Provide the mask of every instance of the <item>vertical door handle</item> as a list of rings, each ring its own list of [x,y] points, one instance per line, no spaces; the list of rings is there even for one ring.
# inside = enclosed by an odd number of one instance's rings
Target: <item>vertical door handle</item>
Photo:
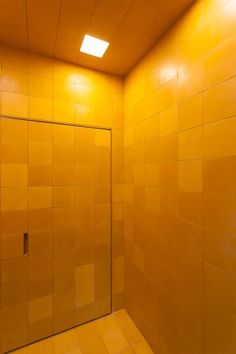
[[[29,242],[28,233],[24,233],[23,236],[23,252],[24,256],[28,256],[29,250]]]

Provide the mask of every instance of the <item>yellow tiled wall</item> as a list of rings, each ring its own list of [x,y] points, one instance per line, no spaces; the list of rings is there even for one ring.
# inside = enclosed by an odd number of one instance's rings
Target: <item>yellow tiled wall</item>
[[[235,192],[236,170],[236,64],[236,0],[198,0],[160,40],[153,49],[128,76],[125,83],[125,122],[124,126],[125,168],[125,306],[158,354],[231,354],[236,352],[236,196]]]
[[[1,78],[0,85],[1,96],[0,105],[0,114],[7,116],[12,116],[51,121],[91,125],[112,128],[112,182],[113,204],[112,212],[113,242],[113,308],[118,309],[122,307],[123,301],[123,179],[123,80],[115,76],[103,74],[98,72],[69,64],[6,46],[0,46],[0,74]],[[19,167],[18,176],[22,182],[22,187],[25,186],[24,147],[19,141],[19,149],[14,149],[20,160],[22,155],[22,163]],[[6,186],[13,184],[16,177],[9,169],[2,171],[2,182]],[[12,150],[7,146],[2,146],[2,162]],[[43,158],[43,152],[47,155],[47,151],[35,149],[31,146],[32,153],[38,154],[37,159]],[[8,194],[5,205],[7,209],[16,198],[15,194],[11,199]],[[38,171],[31,169],[29,178],[37,180]],[[104,138],[101,133],[97,138],[95,145],[103,145]],[[41,207],[33,204],[38,191],[34,190],[32,194],[32,208]],[[24,199],[20,193],[24,193],[24,188],[20,188],[18,198],[20,204]],[[44,203],[50,203],[48,192],[46,189]],[[63,152],[58,151],[58,159]],[[47,179],[46,169],[43,176]],[[25,133],[18,130],[17,134]],[[65,154],[68,158],[69,151]],[[62,132],[65,136],[65,128]],[[81,140],[82,144],[87,143]],[[23,135],[21,140],[25,139]]]
[[[123,288],[123,161],[125,165],[125,306],[157,353],[164,354],[231,354],[236,352],[236,295],[236,267],[235,222],[236,204],[235,189],[236,167],[236,107],[235,103],[236,81],[235,51],[236,47],[236,0],[198,0],[158,42],[151,52],[134,68],[125,80],[124,121],[124,137],[125,153],[123,157],[123,83],[121,79],[4,46],[0,48],[1,70],[1,114],[5,115],[113,127],[112,161],[113,213],[113,303],[115,309],[122,306]],[[9,169],[2,172],[2,182],[7,189],[14,181],[15,177]],[[24,193],[25,181],[24,162],[18,172],[22,183],[19,193]],[[4,208],[10,208],[14,197],[3,194]],[[78,278],[90,273],[92,269],[81,269]],[[2,152],[2,160],[10,150],[7,146]],[[46,190],[44,203],[51,203]],[[25,152],[19,144],[18,157]],[[37,171],[32,171],[32,178],[36,178]],[[19,203],[25,199],[19,194]],[[32,193],[32,204],[36,200]]]

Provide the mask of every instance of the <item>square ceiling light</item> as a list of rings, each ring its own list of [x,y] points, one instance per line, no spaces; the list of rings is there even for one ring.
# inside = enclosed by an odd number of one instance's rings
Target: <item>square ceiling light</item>
[[[96,38],[86,34],[83,41],[82,45],[80,49],[81,52],[101,58],[103,56],[109,45],[109,42]]]

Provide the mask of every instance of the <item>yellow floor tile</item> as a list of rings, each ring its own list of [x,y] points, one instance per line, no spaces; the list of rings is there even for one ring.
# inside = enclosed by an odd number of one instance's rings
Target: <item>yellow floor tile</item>
[[[115,319],[111,314],[110,316],[106,316],[100,319],[96,320],[96,325],[99,331],[102,336],[107,334],[118,329],[119,327],[119,326]]]
[[[56,335],[12,352],[11,354],[154,354],[153,352],[133,322],[128,315],[125,310],[121,310],[114,313],[94,321]]]
[[[54,343],[53,338],[48,338],[50,339],[47,339],[40,341],[28,346],[28,350],[27,354],[43,354],[41,353],[48,354],[54,354],[55,352],[54,347]]]
[[[134,350],[135,354],[152,354],[154,353],[149,346],[144,340],[143,342],[141,342],[134,346]]]
[[[132,321],[125,310],[122,309],[122,310],[117,311],[110,315],[114,317],[119,326],[121,326],[123,324],[127,324],[131,322],[132,322]]]
[[[80,349],[81,347],[82,354],[89,354],[93,353],[100,354],[107,354],[107,351],[101,335],[94,321],[90,323],[86,324],[76,328],[77,336],[78,334],[79,343]]]
[[[118,354],[134,354],[135,353],[134,350],[129,347],[130,348],[127,348],[123,351]]]
[[[29,354],[29,350],[28,345],[27,347],[20,349],[17,350],[12,353],[13,354]]]
[[[103,337],[104,342],[109,354],[118,354],[124,351],[129,348],[129,344],[121,329],[119,328],[115,330],[110,332],[110,333],[105,334]]]
[[[75,348],[72,350],[65,353],[67,354],[82,354],[82,353],[79,347]]]
[[[75,349],[79,346],[77,335],[76,336],[76,332],[73,328],[72,330],[67,331],[54,336],[55,354],[62,354],[71,353],[69,352]]]

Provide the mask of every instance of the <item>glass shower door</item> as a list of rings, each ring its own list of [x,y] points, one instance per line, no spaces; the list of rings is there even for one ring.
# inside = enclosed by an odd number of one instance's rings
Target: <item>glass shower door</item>
[[[111,173],[110,156],[110,131],[106,130],[73,126],[42,122],[2,118],[1,123],[1,304],[1,325],[2,352],[6,352],[104,315],[111,311],[111,256],[110,223],[110,177]]]

